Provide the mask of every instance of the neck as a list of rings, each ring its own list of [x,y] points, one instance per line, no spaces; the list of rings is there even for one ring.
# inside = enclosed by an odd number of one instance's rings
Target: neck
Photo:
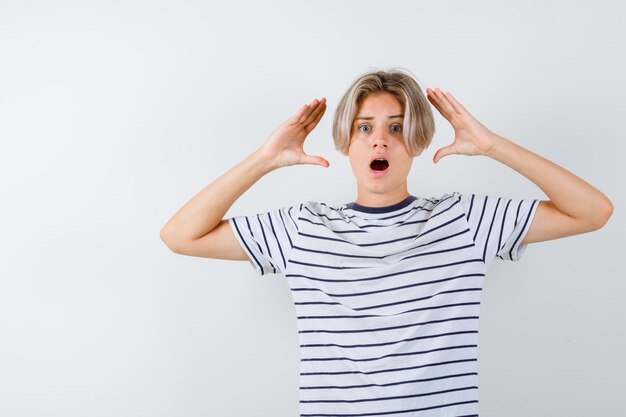
[[[386,193],[364,192],[359,192],[355,203],[367,207],[387,207],[398,203],[411,196],[405,188]]]

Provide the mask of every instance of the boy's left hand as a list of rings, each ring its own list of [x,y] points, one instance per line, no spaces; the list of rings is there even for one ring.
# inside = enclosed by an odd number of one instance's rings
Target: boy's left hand
[[[459,103],[455,99],[450,92],[444,93],[438,87],[434,90],[427,88],[427,98],[431,103],[452,126],[455,132],[455,137],[453,143],[445,147],[438,149],[433,158],[433,162],[436,163],[443,157],[451,154],[474,155],[486,155],[492,148],[500,137],[493,133],[476,119]]]

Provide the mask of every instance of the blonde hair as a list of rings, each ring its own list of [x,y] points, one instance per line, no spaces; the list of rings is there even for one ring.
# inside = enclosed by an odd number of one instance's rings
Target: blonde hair
[[[366,96],[385,92],[391,94],[397,98],[401,105],[404,113],[403,126],[403,134],[404,142],[411,156],[419,155],[430,143],[435,132],[434,118],[428,101],[417,82],[411,75],[399,69],[382,70],[378,69],[362,75],[355,80],[345,93],[338,105],[334,115],[332,134],[336,149],[347,156],[352,132],[353,122],[359,106]]]

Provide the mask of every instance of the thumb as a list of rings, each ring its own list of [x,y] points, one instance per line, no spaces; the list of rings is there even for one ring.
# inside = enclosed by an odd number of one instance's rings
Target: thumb
[[[319,156],[314,156],[305,154],[301,156],[300,163],[301,164],[309,164],[318,165],[326,167],[329,167],[329,162],[325,159]]]
[[[445,156],[455,153],[454,149],[452,145],[451,145],[438,149],[433,158],[433,162],[436,163],[442,158]]]

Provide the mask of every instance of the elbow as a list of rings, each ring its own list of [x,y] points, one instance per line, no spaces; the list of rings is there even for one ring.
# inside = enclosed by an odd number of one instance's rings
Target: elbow
[[[165,230],[166,229],[162,229],[160,232],[160,238],[161,240],[172,252],[177,253],[177,246],[172,238]]]
[[[612,215],[614,210],[614,207],[611,201],[607,198],[606,217],[607,222],[608,220]]]
[[[613,203],[607,198],[604,204],[603,208],[598,210],[600,214],[594,219],[593,224],[594,229],[592,230],[597,230],[605,226],[608,221],[612,215],[614,210]]]
[[[168,237],[164,227],[160,231],[160,238],[167,246]]]

